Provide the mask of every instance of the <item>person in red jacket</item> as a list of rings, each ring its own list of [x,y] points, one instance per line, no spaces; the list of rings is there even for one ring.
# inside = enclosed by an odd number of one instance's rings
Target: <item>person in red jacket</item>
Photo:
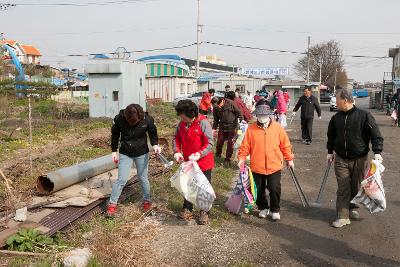
[[[209,89],[208,92],[203,93],[203,94],[199,107],[199,113],[203,115],[208,115],[209,112],[211,112],[212,108],[211,100],[215,93],[215,90],[213,89]]]
[[[174,157],[178,163],[191,160],[197,161],[200,168],[209,181],[211,182],[211,174],[214,167],[213,144],[213,139],[212,128],[206,116],[200,114],[196,105],[192,100],[180,100],[175,108],[177,115],[181,118],[181,122],[178,124],[173,141]],[[180,217],[185,220],[191,220],[193,217],[193,204],[185,199],[183,204],[183,208]],[[199,224],[208,224],[208,213],[204,211],[200,212]]]

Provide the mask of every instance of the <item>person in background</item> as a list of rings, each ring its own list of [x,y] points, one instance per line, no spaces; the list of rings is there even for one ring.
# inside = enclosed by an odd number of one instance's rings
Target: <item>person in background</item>
[[[242,99],[236,96],[235,92],[231,91],[226,93],[226,98],[232,100],[240,110],[242,112],[244,120],[248,123],[253,117],[250,111],[246,106]]]
[[[237,88],[235,91],[235,96],[238,98],[242,98],[240,94],[241,93],[240,89]]]
[[[264,88],[260,91],[259,96],[262,98],[266,99],[270,96],[269,95],[266,89]]]
[[[215,90],[213,89],[209,89],[208,92],[203,93],[203,94],[199,107],[199,113],[206,116],[212,111],[212,107],[211,100],[215,93]]]
[[[253,97],[250,91],[247,91],[245,97],[244,95],[243,100],[248,110],[251,112],[254,110],[254,104]]]
[[[214,108],[213,136],[217,136],[216,154],[217,158],[221,158],[222,152],[223,147],[225,142],[227,142],[226,157],[224,161],[224,166],[228,167],[231,166],[231,159],[233,154],[234,148],[234,140],[236,139],[238,126],[238,120],[243,121],[244,119],[243,114],[233,101],[227,98],[215,97],[211,100]]]
[[[143,194],[143,200],[142,207],[144,211],[150,210],[152,206],[150,192],[150,184],[148,178],[148,167],[149,157],[148,136],[150,139],[150,143],[153,147],[155,153],[160,154],[162,149],[158,145],[158,138],[157,129],[153,119],[148,113],[144,112],[142,107],[137,104],[130,104],[114,118],[114,123],[111,130],[111,137],[112,159],[118,166],[118,177],[112,186],[112,190],[107,210],[107,216],[114,216],[116,212],[118,200],[124,187],[129,179],[133,161],[135,163]]]
[[[270,101],[272,109],[276,110],[275,109],[277,108],[277,100],[278,102],[277,94],[277,90],[275,90],[272,95],[271,101]]]
[[[290,104],[290,96],[287,90],[288,89],[284,89],[283,91],[283,95],[287,104],[287,108],[289,108]]]
[[[383,162],[381,154],[383,150],[383,144],[384,140],[374,118],[371,113],[360,109],[355,106],[353,96],[351,90],[340,89],[336,93],[336,102],[339,112],[332,117],[329,123],[327,134],[328,139],[327,144],[327,163],[329,164],[334,161],[334,167],[338,185],[336,202],[337,218],[332,224],[333,227],[338,228],[350,224],[350,219],[359,219],[358,207],[350,202],[358,193],[363,176],[368,163],[369,143],[372,143],[372,149],[375,155],[373,159]]]
[[[304,91],[304,95],[300,97],[296,105],[293,110],[293,116],[295,116],[299,108],[301,108],[301,117],[302,143],[304,144],[311,145],[312,141],[312,131],[314,116],[314,109],[317,113],[320,120],[321,118],[321,110],[319,102],[317,98],[312,95],[311,87],[306,87]]]
[[[276,109],[276,113],[278,121],[280,122],[283,127],[286,127],[286,119],[287,107],[287,103],[285,99],[284,94],[281,90],[278,90],[276,96],[277,100]]]
[[[229,92],[231,89],[229,85],[226,85],[225,88],[225,92]]]
[[[181,120],[177,127],[173,141],[174,157],[178,163],[191,160],[197,161],[200,168],[209,181],[211,182],[212,169],[214,168],[213,143],[212,127],[206,117],[198,113],[198,109],[195,103],[190,100],[180,100],[175,108],[176,111]],[[185,220],[190,221],[193,217],[193,204],[185,199],[183,204],[183,208],[180,217]],[[200,211],[199,224],[203,225],[208,223],[208,213],[204,211]]]
[[[400,127],[399,117],[400,115],[400,88],[398,88],[396,94],[393,95],[392,100],[392,107],[396,113],[397,115],[397,119],[398,120],[394,121],[394,126],[398,126]]]
[[[254,97],[254,103],[257,103],[262,97],[260,95],[260,90],[257,90]]]
[[[268,101],[263,99],[256,104],[256,108],[253,113],[257,118],[257,122],[249,126],[246,132],[242,143],[239,149],[238,157],[239,161],[238,165],[241,171],[244,169],[247,155],[251,155],[250,168],[253,174],[256,184],[258,195],[256,202],[259,210],[259,217],[265,218],[271,213],[272,220],[280,220],[281,178],[284,160],[289,168],[294,168],[292,148],[290,141],[286,132],[278,123],[274,121],[274,113]],[[269,192],[270,201],[269,205],[267,200],[266,187]]]
[[[392,102],[393,94],[394,93],[390,92],[386,95],[387,108],[387,112],[386,115],[391,115],[391,106]]]

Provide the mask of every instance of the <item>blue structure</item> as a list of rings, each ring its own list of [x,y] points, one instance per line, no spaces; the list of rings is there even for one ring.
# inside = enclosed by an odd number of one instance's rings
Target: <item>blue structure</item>
[[[14,64],[18,72],[18,76],[14,79],[17,81],[26,81],[25,76],[23,68],[19,60],[13,49],[7,44],[3,44],[2,47],[6,49],[11,57]],[[24,89],[25,87],[26,86],[20,85],[16,85],[16,89]]]

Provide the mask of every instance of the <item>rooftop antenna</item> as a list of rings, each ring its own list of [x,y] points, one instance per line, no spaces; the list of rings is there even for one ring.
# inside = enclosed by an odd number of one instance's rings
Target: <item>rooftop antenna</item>
[[[114,58],[119,59],[129,59],[131,57],[131,53],[127,51],[128,50],[124,47],[119,47],[114,51],[113,56]]]

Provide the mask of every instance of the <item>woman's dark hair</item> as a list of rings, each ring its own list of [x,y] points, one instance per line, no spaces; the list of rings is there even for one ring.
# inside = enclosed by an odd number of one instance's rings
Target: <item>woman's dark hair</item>
[[[272,110],[272,106],[270,102],[264,98],[262,98],[256,103],[255,107],[256,105],[256,107],[262,105],[268,105]]]
[[[136,124],[144,119],[145,112],[144,112],[142,107],[138,104],[131,104],[127,106],[123,113],[125,118],[130,125],[136,125]]]
[[[189,118],[192,119],[198,116],[199,112],[197,105],[192,101],[190,100],[180,100],[176,106],[175,109],[177,113],[178,117],[180,115],[184,115]]]
[[[208,91],[208,93],[213,94],[215,93],[215,89],[210,88]]]
[[[218,104],[217,105],[221,104],[221,102],[225,99],[222,97],[213,97],[211,101],[212,105]]]
[[[225,96],[227,98],[231,100],[234,100],[236,97],[236,95],[234,91],[230,91],[226,93]]]

